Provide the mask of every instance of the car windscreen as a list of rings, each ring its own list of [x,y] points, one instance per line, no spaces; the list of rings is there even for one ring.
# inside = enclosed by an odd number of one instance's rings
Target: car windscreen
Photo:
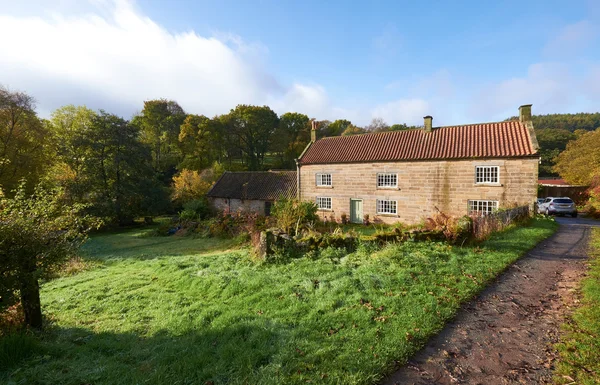
[[[562,204],[570,204],[574,202],[570,199],[556,199],[552,202]]]

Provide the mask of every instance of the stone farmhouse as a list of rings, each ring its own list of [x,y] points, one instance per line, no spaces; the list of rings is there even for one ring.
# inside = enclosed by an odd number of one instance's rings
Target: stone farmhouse
[[[320,217],[338,220],[344,214],[353,222],[361,224],[367,215],[371,222],[395,222],[416,223],[439,211],[456,217],[472,213],[488,213],[499,208],[517,205],[532,205],[536,200],[539,159],[539,148],[531,120],[531,104],[519,107],[519,120],[432,128],[432,116],[425,116],[423,129],[376,133],[339,137],[318,138],[314,123],[311,142],[297,161],[297,198],[314,202],[318,205]]]

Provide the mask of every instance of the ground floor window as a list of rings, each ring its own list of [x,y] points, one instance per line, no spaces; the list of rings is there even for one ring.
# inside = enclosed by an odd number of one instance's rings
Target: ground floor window
[[[317,197],[316,200],[317,207],[322,210],[331,210],[332,208],[332,202],[331,197]]]
[[[475,214],[486,215],[495,211],[498,209],[498,201],[488,200],[469,200],[468,203],[469,210],[469,214]]]
[[[380,214],[397,214],[397,201],[389,200],[377,200],[377,213]]]

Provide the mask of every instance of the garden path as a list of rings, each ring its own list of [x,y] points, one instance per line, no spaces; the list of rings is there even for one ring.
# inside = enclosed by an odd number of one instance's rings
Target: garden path
[[[600,226],[600,222],[588,219],[556,218],[561,225],[556,234],[544,241],[513,265],[492,285],[477,298],[463,307],[453,322],[449,323],[440,334],[430,340],[426,347],[403,367],[385,379],[384,384],[536,384],[551,383],[555,352],[552,346],[557,341],[560,325],[569,309],[577,300],[575,290],[579,281],[585,275],[585,264],[588,239],[591,227]]]

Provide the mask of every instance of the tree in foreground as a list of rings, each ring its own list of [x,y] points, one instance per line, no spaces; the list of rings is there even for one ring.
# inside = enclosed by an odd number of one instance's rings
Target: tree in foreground
[[[42,318],[39,287],[39,280],[73,256],[85,239],[85,235],[94,221],[80,214],[84,206],[78,205],[69,206],[63,204],[59,190],[49,192],[39,188],[31,195],[26,194],[24,183],[16,192],[13,198],[7,198],[0,189],[0,311],[20,300],[23,308],[26,326],[42,329]]]

